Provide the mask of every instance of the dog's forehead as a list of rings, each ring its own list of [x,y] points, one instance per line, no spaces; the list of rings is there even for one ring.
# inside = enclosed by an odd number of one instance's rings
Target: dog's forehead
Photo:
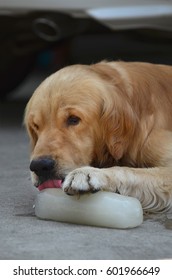
[[[33,102],[38,104],[39,102],[44,103],[52,101],[53,103],[57,104],[61,107],[67,104],[75,104],[84,103],[90,99],[94,100],[94,96],[96,99],[100,93],[100,87],[102,87],[99,82],[89,71],[81,66],[75,67],[70,66],[60,70],[50,76],[45,80],[42,83],[36,90],[33,96]]]
[[[69,112],[69,109],[73,108],[77,111],[70,111],[71,112],[77,112],[78,109],[83,111],[82,112],[87,115],[90,114],[90,116],[94,114],[94,112],[99,113],[100,109],[102,105],[102,92],[105,91],[102,84],[99,79],[95,78],[96,77],[90,70],[86,68],[82,66],[67,67],[53,74],[43,81],[41,85],[37,88],[32,97],[27,111],[30,115],[32,113],[35,115],[50,117],[50,115],[57,115],[57,112],[64,110]]]

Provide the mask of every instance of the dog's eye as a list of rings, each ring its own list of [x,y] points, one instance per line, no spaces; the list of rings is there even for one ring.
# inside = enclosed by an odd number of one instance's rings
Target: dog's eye
[[[81,119],[79,117],[72,115],[68,117],[67,121],[67,125],[69,126],[73,126],[78,125]]]

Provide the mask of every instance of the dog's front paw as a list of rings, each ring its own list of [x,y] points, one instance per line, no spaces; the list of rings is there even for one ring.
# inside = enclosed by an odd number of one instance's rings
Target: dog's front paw
[[[76,169],[68,174],[63,184],[63,191],[70,195],[80,194],[88,192],[96,192],[104,188],[108,183],[107,177],[101,172],[101,169],[90,167],[84,167]]]

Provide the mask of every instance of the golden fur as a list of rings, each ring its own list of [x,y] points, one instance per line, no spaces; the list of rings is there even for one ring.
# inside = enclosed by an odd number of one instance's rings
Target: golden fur
[[[172,205],[172,67],[168,66],[145,63],[102,62],[92,65],[75,65],[64,68],[47,78],[37,89],[31,98],[27,106],[25,116],[25,122],[32,144],[31,160],[48,156],[55,160],[55,177],[64,179],[63,186],[64,191],[69,194],[74,194],[91,191],[96,191],[101,189],[135,197],[141,201],[144,210],[151,212],[168,211]],[[32,176],[33,182],[37,187],[40,178],[33,172]]]

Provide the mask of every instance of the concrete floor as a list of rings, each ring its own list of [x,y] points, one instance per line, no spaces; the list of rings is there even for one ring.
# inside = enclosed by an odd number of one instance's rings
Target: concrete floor
[[[166,223],[166,216],[157,216],[152,219],[146,219],[140,227],[128,230],[120,230],[103,228],[99,228],[40,220],[34,216],[33,206],[36,192],[31,184],[29,170],[29,146],[28,139],[22,124],[22,120],[24,109],[26,103],[25,99],[20,98],[20,93],[18,98],[14,98],[0,104],[0,187],[1,191],[0,200],[0,211],[1,215],[0,230],[0,259],[50,259],[69,260],[84,259],[89,260],[112,259],[116,260],[133,259],[165,259],[172,258],[172,237],[171,222]]]

